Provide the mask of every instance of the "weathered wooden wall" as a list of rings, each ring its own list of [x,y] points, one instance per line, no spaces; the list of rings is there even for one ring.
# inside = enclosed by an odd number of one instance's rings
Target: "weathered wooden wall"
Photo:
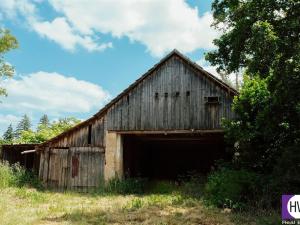
[[[91,135],[91,142],[92,143],[88,144],[88,130],[89,125],[84,126],[77,130],[68,134],[61,138],[60,138],[56,141],[51,142],[50,147],[71,147],[69,146],[76,147],[87,147],[91,146],[104,147],[105,145],[105,121],[103,117],[102,117],[98,119],[93,121],[93,123],[89,124],[92,126]]]
[[[127,95],[123,96],[121,100],[116,103],[108,110],[107,117],[107,129],[119,131],[126,130],[175,130],[198,129],[221,129],[221,117],[230,118],[234,116],[231,110],[232,96],[225,90],[211,81],[204,75],[192,68],[181,60],[179,57],[174,56],[157,70],[153,72],[154,74],[148,77],[143,81]],[[220,97],[220,104],[205,104],[205,96],[216,96]]]
[[[108,162],[105,168],[114,168],[116,151],[112,153],[110,158],[106,151],[110,146],[106,146],[107,131],[154,131],[177,130],[217,130],[221,128],[221,118],[231,118],[235,116],[231,110],[231,105],[233,98],[232,91],[221,86],[194,67],[187,63],[178,54],[174,54],[149,73],[139,82],[120,95],[110,103],[94,117],[88,120],[81,125],[41,146],[41,159],[39,175],[46,185],[53,188],[85,190],[91,187],[95,187],[99,185],[100,180],[104,178],[104,164]],[[205,97],[215,96],[220,98],[219,104],[206,104]],[[88,141],[89,131],[89,126],[91,126],[91,142]]]
[[[69,148],[48,148],[41,153],[41,158],[39,176],[41,180],[45,183],[47,187],[51,188],[60,189],[71,189],[83,191],[86,191],[91,188],[99,186],[103,178],[104,158],[104,149],[99,147],[71,147]]]
[[[234,97],[223,88],[216,84],[198,71],[182,61],[179,57],[173,56],[139,84],[108,109],[106,114],[90,123],[92,127],[92,137],[91,144],[88,144],[88,124],[51,143],[49,147],[59,147],[80,146],[84,147],[91,146],[105,147],[105,134],[106,130],[117,131],[133,131],[178,130],[183,130],[198,129],[202,130],[221,129],[221,118],[232,118],[234,115],[231,109],[231,104]],[[205,104],[205,97],[216,96],[220,98],[220,104]]]

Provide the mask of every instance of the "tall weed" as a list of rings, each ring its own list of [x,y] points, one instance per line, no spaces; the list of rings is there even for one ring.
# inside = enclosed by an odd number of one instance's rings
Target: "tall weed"
[[[7,162],[0,162],[0,188],[13,187],[19,187],[28,186],[38,188],[42,188],[42,186],[38,178],[37,177],[32,171],[28,171],[22,167],[18,164],[9,165],[9,163]]]

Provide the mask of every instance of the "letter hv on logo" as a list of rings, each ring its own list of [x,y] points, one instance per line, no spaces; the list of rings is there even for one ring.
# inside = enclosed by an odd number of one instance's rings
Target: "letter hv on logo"
[[[283,220],[296,219],[300,219],[300,195],[282,195],[282,218]]]

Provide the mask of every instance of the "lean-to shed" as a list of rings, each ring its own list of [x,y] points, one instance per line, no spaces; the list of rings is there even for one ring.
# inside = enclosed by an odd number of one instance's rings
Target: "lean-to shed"
[[[234,117],[231,107],[233,97],[238,94],[236,90],[226,84],[177,51],[175,49],[92,117],[69,130],[37,147],[41,157],[40,164],[39,177],[47,186],[65,189],[76,189],[85,190],[89,188],[99,186],[101,180],[108,180],[114,177],[128,177],[141,176],[156,179],[175,179],[179,175],[192,171],[207,173],[215,160],[224,156],[224,149],[223,132],[221,126],[221,119]]]
[[[36,173],[40,172],[39,171],[39,158],[38,154],[36,154],[35,148],[36,144],[13,144],[9,145],[3,145],[1,146],[1,150],[0,159],[7,162],[11,165],[13,164],[17,164],[17,163],[28,170],[34,171]]]

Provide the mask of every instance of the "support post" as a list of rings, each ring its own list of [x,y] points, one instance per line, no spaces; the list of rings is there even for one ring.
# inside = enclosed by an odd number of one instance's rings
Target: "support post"
[[[113,132],[107,132],[106,135],[106,145],[105,158],[104,177],[105,181],[108,181],[113,178],[117,177],[121,179],[123,178],[123,150],[122,137],[120,134]]]

